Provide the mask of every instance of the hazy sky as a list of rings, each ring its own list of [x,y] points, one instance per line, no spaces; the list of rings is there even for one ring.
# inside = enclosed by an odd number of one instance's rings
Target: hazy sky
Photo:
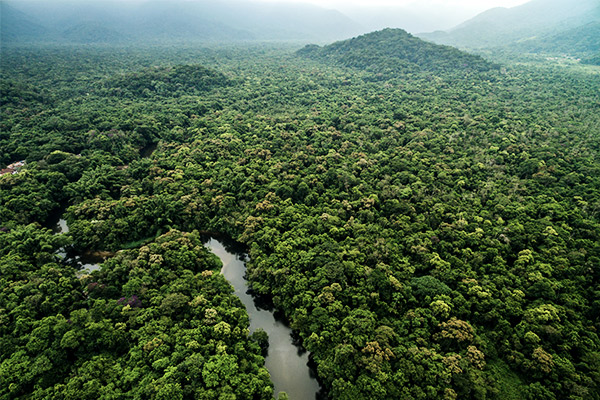
[[[362,7],[393,6],[403,7],[409,5],[420,7],[437,4],[442,5],[446,8],[454,6],[460,8],[478,9],[483,10],[499,6],[510,7],[526,3],[531,0],[248,0],[251,1],[281,3],[310,3],[324,7],[341,9],[356,6]],[[118,2],[135,2],[142,3],[150,0],[111,0]],[[18,3],[34,2],[37,0],[12,0],[9,2]],[[78,0],[84,2],[89,0]],[[190,2],[195,0],[186,0]]]
[[[482,12],[495,7],[513,7],[526,3],[531,0],[254,0],[272,3],[311,3],[326,8],[337,9],[369,29],[374,30],[386,27],[400,27],[412,33],[424,32],[438,30],[447,30],[469,19]]]
[[[513,7],[525,3],[531,0],[178,0],[182,1],[196,1],[220,3],[225,1],[258,2],[283,4],[298,3],[309,3],[325,8],[336,9],[352,19],[368,31],[382,29],[386,27],[402,28],[412,33],[416,33],[450,29],[486,10],[495,7]],[[76,4],[89,3],[103,4],[107,7],[111,7],[111,3],[141,3],[150,2],[154,0],[9,0],[9,3],[25,4],[29,3],[33,5],[41,3],[46,6],[56,3],[63,2]],[[179,1],[173,1],[174,7]]]
[[[439,4],[446,6],[455,6],[463,8],[467,8],[486,9],[499,6],[506,7],[511,7],[528,2],[530,0],[427,0],[423,1],[407,0],[306,0],[302,1],[296,0],[260,0],[268,2],[295,3],[302,2],[311,3],[322,6],[337,8],[344,8],[351,5],[356,6],[404,6],[412,4],[426,3]]]

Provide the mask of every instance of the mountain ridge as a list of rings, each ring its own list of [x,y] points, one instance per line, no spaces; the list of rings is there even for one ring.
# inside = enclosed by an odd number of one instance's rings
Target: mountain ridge
[[[538,40],[548,41],[549,38],[557,38],[563,33],[586,26],[591,23],[600,22],[600,0],[582,0],[576,3],[565,0],[533,0],[522,5],[510,8],[497,7],[486,11],[469,20],[462,23],[447,31],[440,31],[419,34],[419,37],[438,43],[465,48],[477,49],[515,46],[515,49],[526,49],[519,43]],[[552,50],[550,46],[543,46],[548,50]]]
[[[271,40],[291,41],[298,40],[337,40],[360,33],[363,28],[357,23],[338,11],[307,4],[286,5],[230,0],[216,3],[204,0],[195,2],[158,0],[136,3],[110,3],[111,7],[96,1],[81,3],[65,1],[50,3],[33,1],[24,3],[2,2],[3,8],[8,10],[3,17],[3,37],[6,43],[43,42],[75,43],[82,42],[97,42],[120,43],[124,41],[140,43],[160,43],[174,41],[238,41]],[[40,21],[38,29],[26,29],[26,25],[34,28],[36,19]],[[81,32],[86,40],[82,40],[71,32]]]
[[[0,1],[0,16],[1,20],[0,27],[0,37],[2,42],[18,40],[20,38],[27,40],[40,37],[49,33],[48,29],[23,12],[10,6],[5,1]]]

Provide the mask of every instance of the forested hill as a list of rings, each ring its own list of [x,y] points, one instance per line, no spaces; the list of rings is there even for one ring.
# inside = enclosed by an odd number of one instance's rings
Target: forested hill
[[[534,52],[555,53],[560,53],[576,55],[599,54],[600,50],[600,20],[563,32],[553,35],[520,42],[516,47],[524,51]]]
[[[24,13],[16,9],[1,1],[0,4],[0,15],[1,19],[0,28],[0,37],[2,38],[2,42],[23,41],[30,41],[49,35],[49,30],[39,24]]]
[[[446,32],[423,33],[419,36],[436,43],[474,49],[503,47],[521,52],[565,53],[576,56],[587,56],[590,49],[584,38],[590,36],[590,44],[595,43],[596,47],[600,41],[595,28],[600,21],[600,0],[533,0],[520,6],[509,8],[500,7],[488,10]]]
[[[424,70],[431,71],[452,71],[457,70],[470,71],[474,70],[483,71],[491,69],[495,66],[479,56],[469,54],[448,46],[438,45],[424,41],[412,35],[401,29],[385,29],[343,41],[341,41],[322,47],[315,45],[309,45],[299,50],[297,54],[343,66],[367,70],[387,75],[388,73]]]

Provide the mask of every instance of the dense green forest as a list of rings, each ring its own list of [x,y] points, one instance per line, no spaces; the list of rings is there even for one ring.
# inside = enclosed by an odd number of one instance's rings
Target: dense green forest
[[[248,315],[219,271],[219,261],[202,246],[201,231],[221,232],[244,244],[249,254],[248,277],[255,292],[268,298],[296,330],[314,362],[318,377],[330,399],[600,399],[600,71],[595,67],[496,65],[453,49],[426,44],[400,31],[387,31],[326,47],[262,45],[214,48],[183,47],[4,47],[1,60],[0,167],[25,159],[20,170],[0,176],[0,398],[44,398],[269,399],[275,394],[263,358],[263,337],[248,334]],[[116,252],[98,271],[82,275],[56,252],[65,247],[74,251],[101,250]],[[385,62],[385,46],[396,50],[409,41],[414,50]],[[58,214],[66,217],[71,231],[65,234],[51,233]]]
[[[375,77],[391,78],[401,73],[420,71],[442,72],[487,71],[494,67],[491,63],[478,56],[462,52],[453,47],[436,45],[422,40],[400,29],[388,29],[371,33],[347,40],[338,42],[322,47],[314,45],[308,45],[299,51],[300,55],[348,67],[363,69],[376,73]]]

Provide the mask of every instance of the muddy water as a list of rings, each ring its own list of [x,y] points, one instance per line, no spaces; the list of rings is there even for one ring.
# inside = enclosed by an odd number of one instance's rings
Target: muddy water
[[[223,266],[221,272],[234,288],[235,293],[246,307],[250,320],[250,332],[262,327],[269,337],[269,345],[268,354],[265,360],[266,367],[269,371],[273,382],[276,396],[279,392],[284,391],[288,394],[290,400],[312,400],[320,398],[319,393],[320,386],[314,375],[313,371],[308,367],[308,353],[293,342],[292,330],[276,318],[272,312],[257,307],[253,296],[248,293],[248,286],[245,277],[246,268],[244,263],[245,255],[237,255],[229,252],[221,242],[213,238],[205,245],[222,260]]]

